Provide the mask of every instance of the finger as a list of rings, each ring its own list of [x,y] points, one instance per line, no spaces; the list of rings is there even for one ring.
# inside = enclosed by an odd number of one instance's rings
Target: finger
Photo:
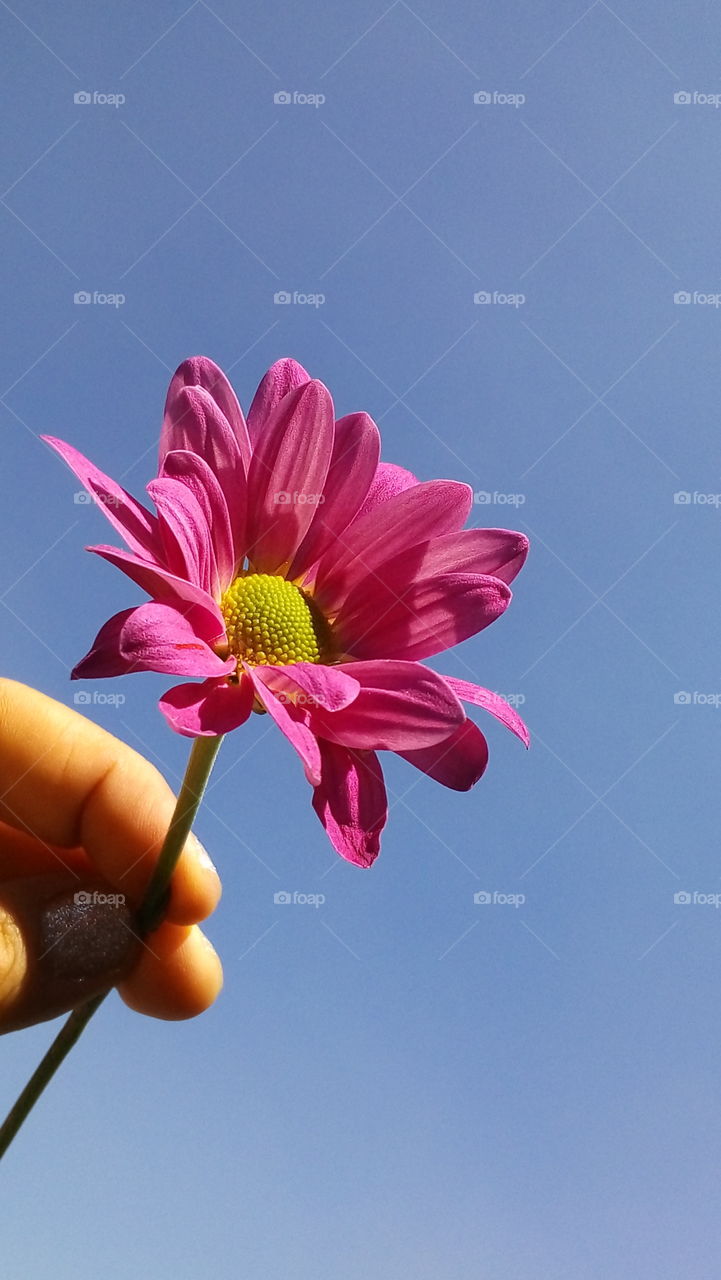
[[[174,810],[174,795],[158,771],[137,752],[76,712],[30,688],[10,680],[0,678],[0,819],[19,831],[33,834],[53,852],[53,845],[61,850],[82,847],[101,876],[134,903],[139,903],[159,853]],[[196,838],[190,836],[174,874],[167,916],[176,923],[192,923],[205,918],[216,907],[221,891],[218,874]]]
[[[55,872],[38,876],[30,876],[0,884],[0,1034],[56,1016],[105,991],[130,972],[143,945],[134,928],[133,915],[121,896],[96,879],[80,881],[72,874]]]
[[[215,1000],[222,989],[223,979],[221,962],[209,941],[198,927],[186,927],[165,923],[147,939],[134,969],[118,986],[119,993],[130,1008],[141,1013],[168,1020],[179,1020],[194,1017],[207,1009]]]

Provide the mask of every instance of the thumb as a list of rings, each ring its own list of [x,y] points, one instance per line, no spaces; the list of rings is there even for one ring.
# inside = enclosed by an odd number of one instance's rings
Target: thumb
[[[15,879],[0,884],[0,1035],[59,1015],[110,988],[127,975],[137,959],[141,941],[134,929],[134,916],[123,897],[98,880],[59,872]]]

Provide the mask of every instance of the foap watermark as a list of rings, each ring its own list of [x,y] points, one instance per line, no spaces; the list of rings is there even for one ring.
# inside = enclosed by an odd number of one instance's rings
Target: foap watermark
[[[319,705],[316,698],[313,695],[301,690],[293,691],[274,689],[273,693],[276,700],[287,705],[302,706],[311,706],[315,707]]]
[[[517,507],[525,504],[526,499],[526,495],[521,493],[505,493],[497,491],[474,491],[473,498],[474,503],[478,505],[508,505]]]
[[[718,508],[721,504],[721,493],[701,493],[697,491],[692,492],[688,491],[676,491],[673,496],[674,505],[690,505],[711,506]]]
[[[315,907],[316,909],[323,905],[326,901],[325,895],[321,893],[305,893],[297,891],[276,891],[273,896],[274,905],[306,905]]]
[[[693,105],[712,106],[715,108],[721,107],[721,94],[715,93],[708,93],[695,91],[676,91],[673,96],[673,100],[676,105]]]
[[[525,704],[526,698],[523,693],[504,693],[497,691],[489,691],[495,694],[494,696],[504,701],[512,707],[519,707]]]
[[[712,906],[718,909],[721,905],[721,893],[706,893],[695,891],[676,891],[673,896],[674,905],[693,905]]]
[[[694,691],[679,691],[673,694],[673,700],[675,705],[696,705],[712,706],[718,709],[721,705],[721,693]]]
[[[124,500],[121,496],[108,493],[98,493],[95,498],[86,490],[76,491],[73,495],[73,503],[76,505],[91,505],[94,501],[99,504],[107,507],[124,506]]]
[[[73,100],[76,105],[93,105],[112,106],[117,108],[125,104],[126,98],[124,94],[120,93],[107,93],[96,91],[76,91],[73,96]]]
[[[311,306],[317,308],[325,304],[326,296],[322,293],[305,293],[298,291],[291,291],[282,290],[274,292],[273,300],[275,305],[290,305]]]
[[[476,291],[473,295],[473,301],[475,305],[490,305],[509,306],[517,309],[525,304],[527,296],[522,293],[506,293],[495,290],[493,291]]]
[[[98,291],[88,291],[82,290],[74,293],[73,299],[74,305],[104,305],[118,307],[124,305],[127,296],[122,293],[105,293]]]
[[[312,106],[316,108],[322,106],[326,101],[326,96],[322,93],[310,93],[298,91],[294,91],[281,90],[275,92],[273,96],[274,105],[295,105]]]
[[[674,291],[673,300],[675,305],[690,305],[709,306],[718,308],[721,304],[721,293],[708,293],[696,290],[692,292],[684,290]]]
[[[78,890],[74,895],[74,901],[75,905],[85,906],[106,905],[124,907],[126,902],[126,898],[124,894],[118,893],[107,893],[94,890],[95,891]]]
[[[125,695],[121,693],[107,693],[94,690],[92,691],[80,689],[76,691],[73,696],[73,701],[76,706],[102,705],[113,706],[118,708],[124,705],[126,701]]]
[[[322,505],[325,501],[325,495],[322,493],[315,493],[295,490],[297,491],[276,491],[273,496],[274,503],[278,505]]]
[[[526,100],[525,94],[521,93],[514,93],[502,92],[497,90],[491,91],[481,91],[474,92],[473,99],[474,104],[479,105],[507,105],[517,108],[525,104]]]
[[[505,893],[497,891],[478,891],[473,894],[474,905],[507,905],[517,908],[526,903],[526,896],[522,893]]]

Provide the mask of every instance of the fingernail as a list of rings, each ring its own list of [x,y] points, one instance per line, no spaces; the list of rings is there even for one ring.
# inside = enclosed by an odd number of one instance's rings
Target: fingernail
[[[50,976],[62,979],[86,979],[105,975],[111,977],[127,968],[141,944],[133,928],[134,919],[123,895],[97,890],[80,890],[62,894],[46,904],[40,926],[38,961]]]
[[[190,851],[197,861],[202,867],[218,876],[217,869],[204,846],[192,831],[188,838],[188,844]]]

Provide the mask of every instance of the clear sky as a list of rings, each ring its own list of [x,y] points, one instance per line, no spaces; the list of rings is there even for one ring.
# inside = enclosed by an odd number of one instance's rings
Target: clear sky
[[[69,671],[108,616],[142,599],[130,582],[81,548],[109,538],[101,512],[73,500],[78,484],[37,438],[43,431],[69,440],[141,497],[153,471],[163,398],[172,369],[187,355],[208,354],[227,370],[244,405],[271,361],[292,354],[331,388],[339,414],[364,408],[381,424],[385,456],[421,476],[468,480],[478,495],[471,522],[528,530],[533,550],[505,618],[436,665],[514,697],[534,736],[530,753],[490,719],[491,767],[471,794],[448,793],[394,757],[383,758],[393,805],[380,859],[367,873],[339,861],[325,840],[295,755],[260,716],[225,742],[197,829],[223,872],[225,897],[208,929],[225,962],[226,989],[210,1015],[190,1024],[151,1023],[109,1000],[45,1096],[3,1166],[3,1272],[36,1280],[214,1277],[218,1280],[609,1280],[703,1280],[716,1273],[719,1244],[720,1016],[719,734],[721,694],[718,648],[721,140],[719,15],[703,0],[458,2],[248,2],[0,0],[3,138],[0,156],[2,671],[73,705]],[[189,744],[169,732],[154,703],[171,680],[150,674],[85,685],[87,714],[148,755],[177,786]],[[52,1026],[2,1040],[2,1105],[9,1104],[49,1041]],[[325,895],[322,906],[274,904],[279,891]]]

